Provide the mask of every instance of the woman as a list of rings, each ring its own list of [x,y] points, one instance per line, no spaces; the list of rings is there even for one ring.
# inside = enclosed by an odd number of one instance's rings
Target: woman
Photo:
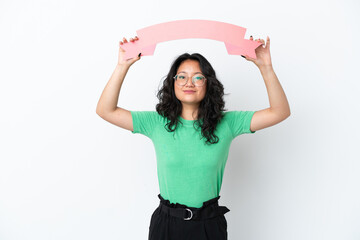
[[[126,39],[120,43],[118,64],[103,92],[97,106],[97,114],[111,123],[135,133],[140,133],[148,137],[153,141],[156,152],[158,177],[160,189],[159,199],[160,203],[151,216],[148,238],[160,240],[177,239],[227,239],[227,222],[224,214],[230,210],[224,206],[219,206],[218,201],[226,162],[231,142],[236,137],[245,133],[254,133],[258,130],[277,124],[287,118],[290,114],[289,106],[284,92],[273,70],[270,55],[270,41],[268,36],[266,44],[262,39],[255,40],[264,43],[256,49],[257,60],[244,55],[247,61],[252,61],[260,70],[265,82],[269,96],[270,107],[259,111],[234,111],[224,112],[224,87],[217,78],[214,70],[208,61],[201,55],[197,53],[191,54],[185,53],[175,59],[160,90],[157,95],[159,102],[156,106],[156,111],[129,111],[123,108],[117,107],[118,98],[122,83],[129,68],[132,64],[140,59],[140,55],[134,59],[124,60],[124,51],[120,46],[129,43]],[[131,42],[139,39],[135,37]]]

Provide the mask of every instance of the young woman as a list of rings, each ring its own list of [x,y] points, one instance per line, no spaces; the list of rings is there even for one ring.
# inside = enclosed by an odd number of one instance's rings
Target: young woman
[[[158,195],[160,202],[151,217],[148,238],[158,240],[181,239],[214,240],[227,239],[227,222],[224,214],[230,210],[224,206],[219,206],[218,201],[225,167],[231,142],[237,136],[247,133],[254,133],[259,130],[277,124],[290,116],[290,109],[284,92],[273,70],[270,55],[270,41],[268,36],[266,44],[262,39],[255,40],[264,43],[256,49],[257,60],[244,55],[246,60],[251,61],[259,68],[265,82],[270,102],[270,107],[259,111],[224,111],[225,104],[223,99],[224,89],[210,63],[201,55],[197,53],[192,54],[184,53],[175,59],[165,80],[157,95],[159,102],[156,106],[156,111],[129,111],[123,108],[117,107],[118,98],[122,83],[129,68],[133,63],[139,60],[141,56],[124,61],[124,51],[121,47],[122,44],[129,44],[125,37],[120,43],[118,63],[99,100],[96,111],[99,116],[111,123],[135,133],[140,133],[150,138],[154,143],[157,161],[157,168],[160,191]],[[137,41],[136,37],[129,41]]]

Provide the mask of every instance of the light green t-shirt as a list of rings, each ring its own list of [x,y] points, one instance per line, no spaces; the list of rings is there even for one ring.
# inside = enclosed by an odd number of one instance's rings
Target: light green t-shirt
[[[150,138],[154,144],[157,162],[157,171],[160,193],[163,198],[167,199],[172,203],[178,203],[197,208],[201,207],[203,202],[219,196],[221,188],[224,171],[231,143],[234,138],[245,133],[256,133],[250,131],[250,125],[252,117],[255,111],[227,111],[220,123],[219,122],[214,133],[219,137],[219,142],[211,145],[205,144],[206,138],[201,136],[201,127],[197,131],[193,125],[195,120],[186,120],[179,116],[179,118],[183,124],[178,123],[175,132],[168,132],[165,128],[167,120],[155,111],[131,111],[133,123],[133,129],[132,133],[140,133]]]

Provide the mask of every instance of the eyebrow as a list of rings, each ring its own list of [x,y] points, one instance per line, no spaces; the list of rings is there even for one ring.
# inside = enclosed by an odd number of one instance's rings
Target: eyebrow
[[[201,72],[196,72],[193,74],[199,73],[204,74]],[[182,73],[188,73],[184,71],[182,71],[178,73],[184,72]]]

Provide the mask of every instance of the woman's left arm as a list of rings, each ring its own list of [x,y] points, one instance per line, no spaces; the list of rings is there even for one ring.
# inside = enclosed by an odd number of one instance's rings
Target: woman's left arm
[[[265,42],[263,39],[258,39],[254,40],[264,43],[255,49],[257,59],[252,58],[247,55],[243,56],[249,61],[252,61],[259,69],[264,80],[266,86],[270,104],[269,108],[261,110],[255,112],[251,124],[251,130],[256,131],[260,129],[274,125],[284,120],[290,116],[290,108],[286,96],[278,79],[273,69],[271,60],[270,51],[270,40],[267,36],[266,46],[264,48]],[[251,35],[250,40],[253,40]]]

